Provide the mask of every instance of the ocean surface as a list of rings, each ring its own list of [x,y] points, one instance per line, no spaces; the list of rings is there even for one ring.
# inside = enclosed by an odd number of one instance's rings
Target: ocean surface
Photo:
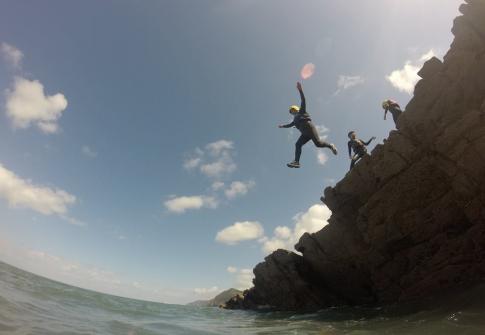
[[[229,311],[216,308],[203,308],[155,303],[117,297],[85,290],[52,281],[15,268],[0,262],[0,334],[114,334],[118,335],[167,334],[173,335],[180,334],[315,334],[326,335],[349,334],[357,335],[372,334],[434,334],[438,335],[457,334],[485,334],[485,287],[480,287],[470,291],[420,306],[395,306],[376,308],[331,308],[310,314],[301,314],[274,312],[261,313],[244,311]]]

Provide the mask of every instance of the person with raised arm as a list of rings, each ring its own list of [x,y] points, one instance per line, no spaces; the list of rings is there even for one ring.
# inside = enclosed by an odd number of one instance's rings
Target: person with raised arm
[[[358,160],[359,160],[366,155],[367,155],[367,150],[366,146],[368,146],[375,137],[372,137],[369,141],[365,142],[357,138],[355,131],[352,131],[348,133],[349,140],[348,145],[349,158],[351,161],[350,170],[352,170]],[[354,155],[352,155],[352,150],[354,153]]]
[[[323,148],[329,148],[337,156],[337,149],[334,144],[326,142],[320,139],[319,135],[315,126],[312,122],[311,118],[306,109],[306,102],[301,83],[297,81],[297,88],[300,94],[301,100],[300,106],[294,105],[290,106],[289,112],[293,117],[293,121],[288,124],[277,126],[280,128],[288,128],[295,127],[302,133],[295,145],[295,160],[287,164],[288,167],[293,168],[300,168],[300,159],[302,148],[308,141],[312,140],[316,147]]]

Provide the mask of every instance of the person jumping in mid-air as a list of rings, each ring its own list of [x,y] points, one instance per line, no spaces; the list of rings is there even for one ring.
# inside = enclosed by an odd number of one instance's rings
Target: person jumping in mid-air
[[[398,103],[392,100],[388,99],[384,101],[383,100],[382,107],[384,110],[384,120],[386,120],[387,112],[389,111],[392,115],[395,124],[397,124],[397,121],[402,112],[402,111]]]
[[[277,126],[280,128],[286,128],[295,127],[302,133],[295,145],[295,160],[287,164],[288,167],[295,168],[299,168],[300,164],[299,162],[303,145],[312,140],[315,145],[320,148],[329,148],[337,156],[337,150],[334,144],[328,143],[320,139],[316,128],[313,124],[309,114],[307,113],[304,93],[300,82],[297,83],[297,88],[300,94],[301,99],[301,103],[300,107],[293,105],[289,107],[289,113],[294,116],[292,123]]]
[[[372,137],[369,141],[365,142],[359,139],[357,139],[355,131],[352,131],[348,133],[349,140],[348,145],[349,157],[351,160],[350,171],[354,167],[355,163],[367,154],[367,150],[366,146],[368,146],[375,137]],[[353,157],[352,155],[352,149],[354,153]]]

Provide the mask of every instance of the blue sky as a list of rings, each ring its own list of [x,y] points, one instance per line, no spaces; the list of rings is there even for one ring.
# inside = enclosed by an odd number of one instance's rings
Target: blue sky
[[[0,75],[0,259],[33,272],[75,285],[134,298],[179,303],[212,296],[226,287],[246,287],[252,278],[250,269],[275,247],[290,247],[302,232],[322,228],[331,212],[317,202],[324,188],[344,177],[349,165],[346,148],[348,130],[356,130],[364,140],[376,135],[379,144],[393,127],[391,116],[385,122],[380,104],[384,98],[394,98],[404,107],[410,98],[419,66],[432,54],[442,58],[452,40],[451,26],[461,0],[288,1],[270,0],[144,1],[20,2],[0,1],[0,34],[1,52]],[[308,143],[304,148],[299,171],[285,166],[292,158],[298,130],[278,129],[276,125],[289,122],[288,105],[300,103],[295,86],[301,68],[308,63],[315,64],[315,74],[303,82],[308,110],[324,136],[341,150],[337,157]]]

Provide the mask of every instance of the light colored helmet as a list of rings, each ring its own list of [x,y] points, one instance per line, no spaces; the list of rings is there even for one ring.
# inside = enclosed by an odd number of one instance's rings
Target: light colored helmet
[[[388,109],[390,105],[390,101],[388,100],[386,100],[382,102],[382,108],[384,109]]]
[[[292,110],[295,110],[297,113],[300,109],[300,107],[296,105],[291,105],[289,108],[290,113]]]

